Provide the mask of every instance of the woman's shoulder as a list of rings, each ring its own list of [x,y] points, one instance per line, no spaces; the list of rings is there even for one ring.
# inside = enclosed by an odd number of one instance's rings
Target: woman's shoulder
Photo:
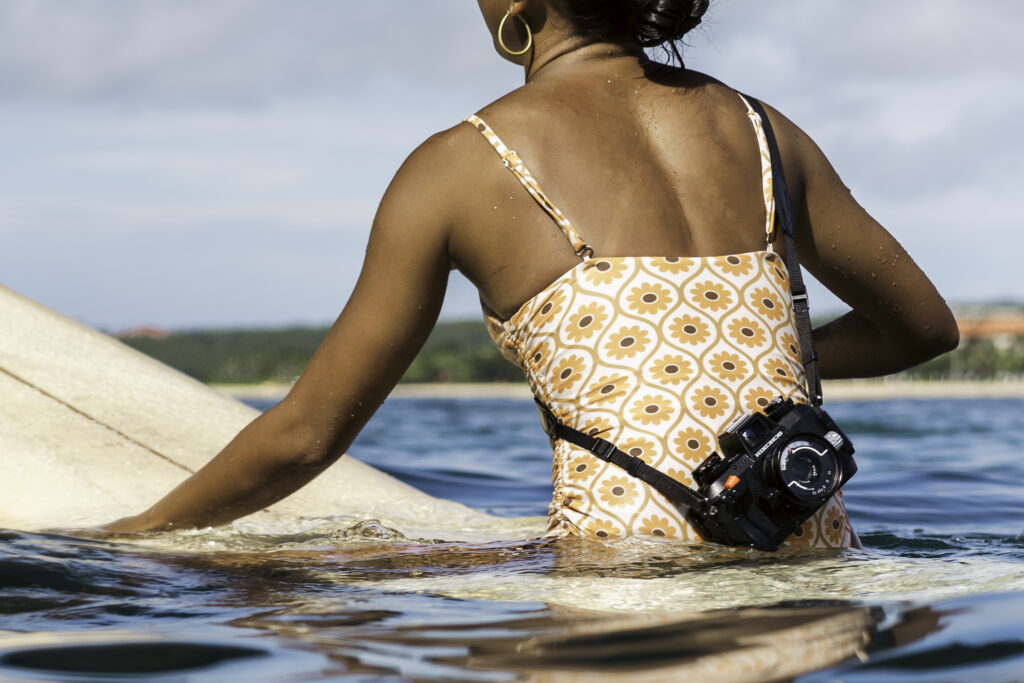
[[[481,136],[474,126],[464,120],[453,123],[449,128],[435,132],[418,145],[406,158],[396,174],[396,181],[411,179],[418,184],[420,180],[429,180],[429,184],[437,189],[448,180],[457,185],[472,177],[473,171],[467,169],[483,159],[486,151],[486,145],[481,145]]]

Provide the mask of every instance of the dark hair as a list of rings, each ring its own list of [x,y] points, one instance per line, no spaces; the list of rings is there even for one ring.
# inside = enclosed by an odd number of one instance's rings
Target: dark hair
[[[661,46],[667,44],[675,52],[674,44],[699,24],[709,5],[711,0],[560,0],[567,18],[579,34],[589,37],[605,39],[631,38],[644,47]]]

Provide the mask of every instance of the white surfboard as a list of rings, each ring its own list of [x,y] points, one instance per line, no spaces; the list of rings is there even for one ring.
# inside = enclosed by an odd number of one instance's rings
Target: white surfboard
[[[65,317],[6,288],[0,287],[0,527],[30,530],[92,526],[144,510],[210,459],[244,426],[257,415],[257,411],[90,328]],[[294,529],[321,520],[351,517],[355,520],[375,518],[411,537],[468,540],[526,537],[543,531],[539,519],[509,520],[484,514],[457,503],[433,497],[347,456],[311,484],[265,511],[249,517],[262,528]]]

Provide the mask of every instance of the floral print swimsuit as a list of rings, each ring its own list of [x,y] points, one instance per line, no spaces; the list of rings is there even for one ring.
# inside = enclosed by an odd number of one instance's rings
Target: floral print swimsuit
[[[778,395],[806,403],[807,398],[786,267],[772,248],[775,215],[771,163],[761,120],[743,98],[759,144],[766,211],[766,247],[764,251],[709,257],[597,257],[568,219],[546,197],[516,153],[506,147],[484,121],[475,115],[465,119],[481,132],[535,200],[555,220],[581,261],[528,301],[506,321],[485,311],[489,331],[503,354],[522,368],[534,394],[566,424],[615,443],[619,448],[691,487],[691,471],[717,447],[716,436],[738,415],[760,409]],[[604,538],[637,536],[701,542],[684,517],[686,511],[640,480],[565,441],[553,444],[553,497],[549,510],[549,533]],[[787,542],[824,547],[847,547],[854,536],[839,492]]]

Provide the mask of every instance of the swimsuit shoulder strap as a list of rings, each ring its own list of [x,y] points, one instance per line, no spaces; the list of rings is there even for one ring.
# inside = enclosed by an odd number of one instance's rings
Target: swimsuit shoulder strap
[[[554,203],[550,201],[528,170],[519,156],[512,150],[508,148],[494,132],[479,116],[472,115],[465,118],[464,121],[473,125],[488,141],[501,158],[504,164],[519,180],[536,202],[555,222],[581,260],[586,260],[593,255],[593,250],[584,240],[569,220]]]
[[[773,175],[771,156],[761,117],[742,94],[737,93],[747,108],[747,113],[753,125],[757,139],[761,158],[762,180],[762,191],[766,214],[765,230],[767,246],[767,250],[771,251],[775,236],[775,199]]]

